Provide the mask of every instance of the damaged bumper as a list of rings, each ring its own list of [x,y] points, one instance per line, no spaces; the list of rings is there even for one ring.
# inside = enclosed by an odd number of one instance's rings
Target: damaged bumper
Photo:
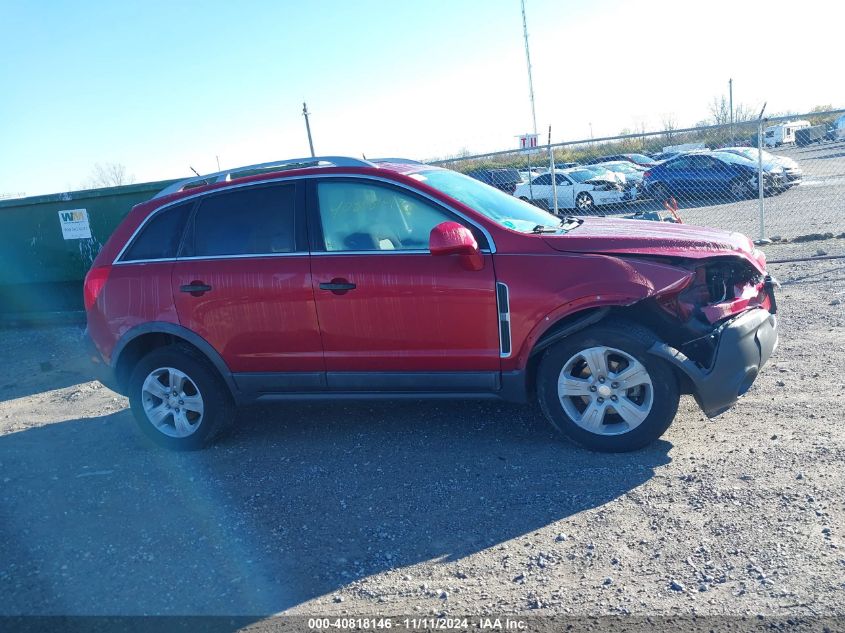
[[[663,343],[655,343],[648,352],[662,358],[675,366],[687,376],[692,384],[693,394],[704,413],[709,417],[715,417],[731,407],[752,385],[760,370],[775,350],[778,344],[777,317],[764,308],[757,308],[745,312],[723,323],[714,333],[718,340],[713,362],[709,369],[704,369],[681,352]]]

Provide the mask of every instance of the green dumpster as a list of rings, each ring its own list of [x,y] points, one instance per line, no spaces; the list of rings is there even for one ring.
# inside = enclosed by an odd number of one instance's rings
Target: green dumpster
[[[84,277],[103,244],[133,206],[149,199],[174,180],[45,195],[0,201],[0,322],[30,322],[80,316],[83,309],[82,288]]]

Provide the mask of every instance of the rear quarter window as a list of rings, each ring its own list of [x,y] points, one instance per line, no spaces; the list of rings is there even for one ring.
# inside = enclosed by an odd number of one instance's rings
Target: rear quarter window
[[[144,224],[122,257],[120,261],[130,261],[164,259],[176,258],[186,223],[194,203],[192,201],[159,210]]]

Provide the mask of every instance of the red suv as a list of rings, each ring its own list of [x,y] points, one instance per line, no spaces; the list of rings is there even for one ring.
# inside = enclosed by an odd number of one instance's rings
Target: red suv
[[[706,228],[644,221],[557,217],[460,173],[402,159],[365,160],[327,157],[266,164],[184,181],[135,207],[106,243],[85,280],[84,296],[93,355],[102,382],[127,396],[141,431],[158,444],[175,449],[196,449],[208,443],[233,420],[235,405],[259,401],[360,398],[494,398],[521,402],[536,397],[550,422],[568,437],[593,450],[622,451],[639,448],[659,437],[673,421],[681,393],[692,394],[708,417],[724,412],[748,389],[778,343],[774,290],[762,255],[745,236]]]

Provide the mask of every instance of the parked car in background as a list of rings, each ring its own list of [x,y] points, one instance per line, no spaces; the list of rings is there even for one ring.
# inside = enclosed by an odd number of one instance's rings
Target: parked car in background
[[[400,159],[373,161],[337,156],[285,161],[231,170],[178,182],[131,210],[97,255],[83,285],[89,355],[100,381],[127,396],[140,433],[158,445],[179,451],[205,447],[234,422],[236,405],[297,400],[464,398],[536,401],[558,431],[589,449],[614,452],[638,449],[660,437],[674,420],[681,393],[690,393],[707,416],[720,415],[748,390],[778,344],[774,289],[762,254],[746,236],[715,229],[665,223],[597,218],[559,218],[458,172]]]
[[[803,171],[796,161],[788,157],[775,155],[763,150],[762,155],[764,169],[770,171],[779,166],[782,168],[784,176],[784,186],[788,188],[800,184],[803,178]],[[759,161],[759,149],[750,147],[728,147],[720,148],[717,152],[726,152],[736,154],[744,157],[755,163]]]
[[[491,168],[489,169],[479,169],[468,172],[467,175],[507,193],[513,194],[516,187],[524,181],[517,169],[507,168]]]
[[[657,153],[650,156],[656,162],[661,162],[675,157],[685,152],[679,150],[677,151],[666,151]]]
[[[558,209],[574,209],[580,213],[593,213],[598,206],[624,202],[625,198],[624,182],[607,170],[602,173],[587,167],[578,167],[555,172]],[[529,201],[549,209],[553,208],[552,176],[549,172],[534,178],[531,184],[523,183],[516,188],[514,195],[524,201]]]
[[[518,170],[518,172],[522,182],[528,182],[532,178],[545,172],[543,170],[535,169],[530,170],[524,169],[526,170]]]
[[[583,164],[585,165],[596,164],[613,161],[627,161],[639,165],[647,167],[653,166],[657,161],[643,154],[635,153],[626,153],[614,155],[604,156],[588,160]]]
[[[742,156],[726,152],[695,152],[681,155],[645,171],[643,182],[648,193],[657,200],[666,200],[669,196],[682,197],[699,197],[718,199],[727,195],[735,199],[743,199],[758,194],[758,167],[754,162]],[[764,191],[773,192],[783,189],[784,176],[782,168],[776,166],[770,170],[763,169]]]
[[[619,174],[623,175],[625,179],[625,191],[632,193],[630,199],[636,199],[644,190],[642,182],[646,168],[639,166],[628,161],[610,161],[612,162],[601,163],[595,166],[602,167]]]
[[[836,120],[832,126],[831,131],[832,140],[845,140],[845,114],[836,119]]]

